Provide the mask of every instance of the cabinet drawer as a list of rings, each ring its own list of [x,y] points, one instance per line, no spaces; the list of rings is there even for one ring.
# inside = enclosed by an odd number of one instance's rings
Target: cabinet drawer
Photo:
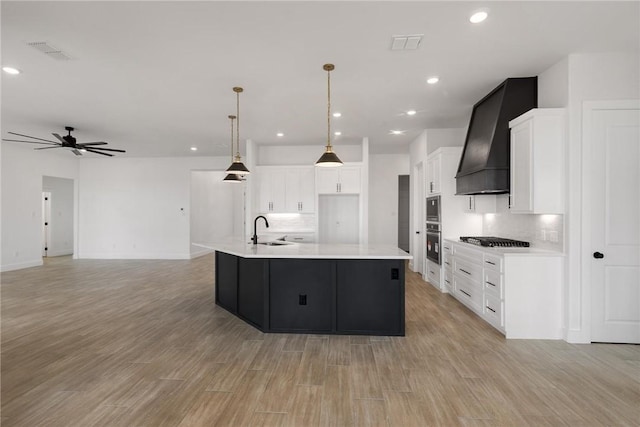
[[[453,293],[454,288],[453,283],[453,277],[452,270],[447,268],[445,268],[444,273],[444,287],[449,293]]]
[[[483,313],[485,318],[489,323],[499,328],[504,328],[503,303],[499,299],[494,297],[490,295],[484,295]]]
[[[453,257],[445,253],[443,259],[443,264],[442,266],[446,271],[447,269],[452,270],[453,268],[452,261],[453,263]]]
[[[437,287],[440,287],[440,266],[433,262],[429,261],[427,263],[427,278],[429,282],[433,285]]]
[[[445,241],[444,242],[442,245],[443,247],[443,252],[445,256],[452,256],[453,254],[453,246],[451,242]]]
[[[453,277],[454,283],[454,294],[456,298],[476,312],[482,313],[481,305],[483,300],[482,291],[480,287],[460,277],[455,276]]]
[[[486,254],[485,252],[484,257],[484,262],[483,264],[485,268],[494,270],[499,272],[503,272],[503,257],[498,255]]]
[[[484,288],[486,293],[490,294],[499,299],[504,299],[503,280],[503,275],[498,272],[489,269],[485,269],[484,274]]]
[[[483,261],[483,253],[480,251],[474,250],[470,248],[464,247],[459,244],[455,244],[457,245],[453,245],[453,254],[456,258],[459,257],[463,257],[470,261],[479,264],[477,265],[482,265]]]
[[[455,257],[453,263],[454,271],[454,275],[463,277],[468,280],[479,285],[482,283],[482,269],[479,265],[472,263],[467,260]]]

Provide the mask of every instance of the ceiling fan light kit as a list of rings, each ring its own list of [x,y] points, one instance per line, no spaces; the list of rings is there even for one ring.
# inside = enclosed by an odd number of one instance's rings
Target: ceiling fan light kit
[[[242,163],[241,156],[239,150],[239,125],[240,121],[239,104],[239,94],[243,92],[243,87],[234,87],[233,90],[236,94],[237,101],[236,122],[236,154],[231,165],[227,168],[226,172],[230,174],[243,175],[249,174],[250,172],[246,166]]]
[[[111,157],[114,155],[105,152],[116,152],[125,153],[125,150],[117,149],[111,149],[98,147],[102,145],[107,145],[107,142],[101,141],[82,143],[77,143],[77,139],[70,134],[75,128],[66,125],[65,130],[69,133],[65,136],[61,136],[56,133],[51,133],[59,141],[54,141],[17,133],[13,132],[7,132],[10,134],[32,139],[29,140],[2,139],[3,141],[29,143],[34,144],[47,145],[47,147],[43,147],[35,148],[35,150],[40,150],[56,148],[70,148],[73,153],[77,156],[81,156],[83,152],[89,152],[106,156]]]
[[[330,72],[336,67],[332,64],[325,64],[323,68],[327,73],[327,89],[328,87],[327,96],[327,144],[325,147],[325,151],[315,164],[316,166],[323,167],[336,167],[341,166],[344,164],[333,151],[331,141],[331,101],[330,78]]]

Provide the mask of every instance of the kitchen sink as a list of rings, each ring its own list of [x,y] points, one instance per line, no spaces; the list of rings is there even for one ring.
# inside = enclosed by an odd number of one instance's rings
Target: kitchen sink
[[[292,244],[287,242],[281,241],[271,241],[267,242],[261,242],[257,243],[260,245],[273,246],[283,246]]]

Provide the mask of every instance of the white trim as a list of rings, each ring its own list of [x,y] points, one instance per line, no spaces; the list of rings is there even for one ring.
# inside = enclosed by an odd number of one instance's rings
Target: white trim
[[[581,221],[581,235],[575,240],[579,240],[579,257],[581,279],[580,286],[580,326],[580,330],[568,330],[567,341],[572,342],[591,343],[591,292],[592,288],[590,266],[592,249],[591,234],[591,209],[592,195],[590,190],[592,187],[590,169],[592,158],[591,149],[593,142],[589,131],[593,123],[592,113],[596,110],[640,110],[640,100],[608,100],[604,101],[582,101],[582,161],[581,180],[582,184],[580,213]]]
[[[177,253],[121,253],[109,252],[105,253],[97,252],[85,253],[79,255],[78,259],[108,259],[131,260],[186,260],[191,259],[191,253]]]
[[[22,269],[33,267],[42,266],[43,264],[42,258],[38,260],[31,261],[27,261],[19,263],[4,265],[0,267],[0,272],[4,272]]]

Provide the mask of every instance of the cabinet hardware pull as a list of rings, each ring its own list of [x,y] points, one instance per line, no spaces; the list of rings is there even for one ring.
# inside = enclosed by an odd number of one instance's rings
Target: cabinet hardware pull
[[[484,261],[487,263],[491,265],[495,265],[493,266],[497,265],[493,262],[489,261]]]
[[[488,306],[486,306],[487,309],[494,313],[496,312],[496,311]]]
[[[471,297],[471,295],[463,290],[461,288],[460,291],[461,292],[469,297]]]
[[[496,285],[491,282],[487,281],[486,282],[486,283],[494,287],[496,287]]]
[[[434,271],[430,271],[431,274],[434,275],[435,275]]]
[[[444,262],[446,265],[450,265],[450,263],[446,261]]]
[[[460,271],[467,274],[467,275],[471,275],[471,273],[461,268],[459,268]]]
[[[449,284],[450,284],[450,281],[445,279],[445,282]]]

